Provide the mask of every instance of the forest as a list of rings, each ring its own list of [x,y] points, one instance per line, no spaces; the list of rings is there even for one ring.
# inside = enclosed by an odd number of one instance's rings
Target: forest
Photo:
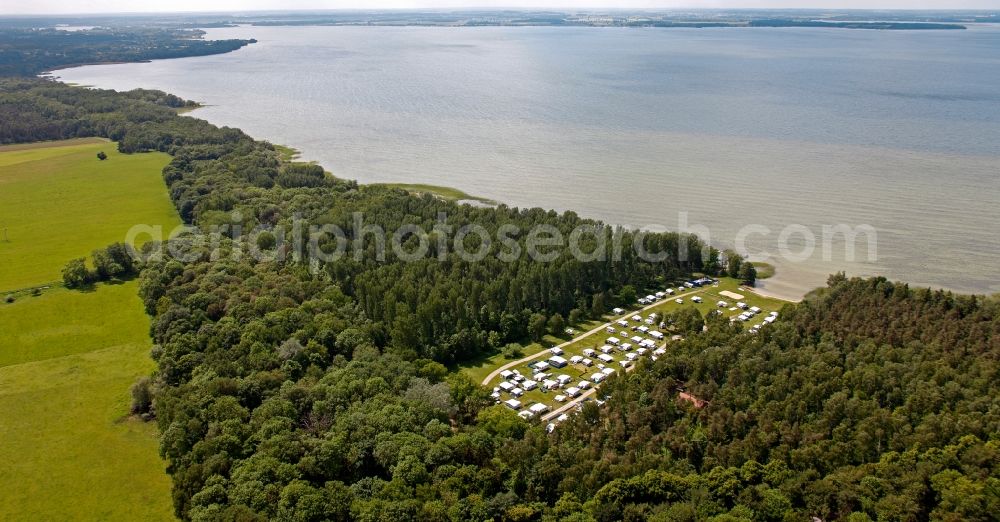
[[[600,395],[550,434],[489,399],[488,391],[448,368],[526,337],[531,316],[597,317],[624,298],[622,288],[645,289],[697,273],[748,272],[737,259],[701,245],[697,238],[670,233],[641,235],[566,213],[505,207],[474,207],[332,177],[284,160],[273,145],[175,112],[188,102],[158,91],[111,92],[33,79],[1,79],[0,84],[0,143],[99,135],[117,141],[122,152],[164,151],[174,158],[162,174],[182,220],[202,230],[231,221],[235,211],[245,228],[287,226],[296,215],[315,223],[346,225],[355,211],[389,231],[404,223],[433,223],[443,213],[451,225],[475,223],[492,232],[507,223],[524,229],[544,224],[566,232],[583,223],[656,251],[674,252],[686,241],[693,256],[648,263],[628,247],[620,260],[581,262],[561,251],[554,262],[466,261],[449,253],[409,263],[391,254],[381,261],[367,250],[316,267],[292,256],[270,260],[216,255],[192,240],[186,254],[124,265],[118,245],[94,253],[99,278],[136,277],[151,325],[157,371],[133,386],[133,412],[158,423],[177,516],[187,520],[449,520],[556,521],[671,520],[992,520],[1000,510],[1000,301],[916,288],[879,278],[859,279],[837,275],[802,303],[781,309],[781,320],[754,335],[717,316],[672,318],[687,337],[671,345],[666,356],[606,382]]]
[[[152,27],[144,28],[96,28],[88,30],[68,31],[55,28],[42,28],[8,27],[0,31],[0,76],[30,76],[66,66],[97,63],[128,62],[218,54],[232,51],[254,42],[254,40],[202,40],[202,30]]]

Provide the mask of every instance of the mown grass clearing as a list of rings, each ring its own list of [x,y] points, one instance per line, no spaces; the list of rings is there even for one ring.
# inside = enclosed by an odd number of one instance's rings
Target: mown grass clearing
[[[486,204],[495,204],[494,200],[471,195],[455,188],[425,184],[386,183],[382,185],[394,188],[399,188],[415,194],[430,194],[449,201],[473,201]]]
[[[148,319],[141,306],[137,306],[137,285],[133,282],[116,285],[98,285],[92,290],[82,292],[55,288],[38,296],[21,296],[14,304],[0,304],[0,335],[5,341],[0,349],[0,368],[20,364],[88,352],[96,349],[128,344],[148,337]],[[123,307],[122,302],[131,305]]]
[[[93,250],[124,239],[129,228],[136,224],[162,225],[166,233],[180,222],[168,196],[161,173],[169,158],[166,154],[152,153],[127,155],[118,153],[114,142],[87,140],[68,141],[9,146],[0,150],[0,268],[0,292],[59,281],[62,267],[71,259],[87,255]],[[107,154],[108,160],[100,161],[96,156],[101,150]]]
[[[0,462],[4,470],[0,477],[0,520],[172,520],[170,479],[159,456],[156,425],[128,419],[129,387],[138,376],[150,373],[154,364],[149,355],[148,320],[137,294],[136,281],[118,285],[100,285],[89,293],[55,289],[38,297],[25,297],[12,304],[0,304],[0,415]]]

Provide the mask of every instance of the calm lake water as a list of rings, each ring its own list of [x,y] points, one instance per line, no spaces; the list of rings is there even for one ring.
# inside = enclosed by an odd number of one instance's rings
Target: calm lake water
[[[378,27],[245,27],[209,30],[209,38],[257,38],[259,43],[230,54],[135,64],[89,66],[57,72],[66,81],[114,89],[159,88],[209,105],[191,114],[217,124],[239,127],[255,137],[295,147],[336,175],[365,182],[416,182],[450,186],[513,205],[569,210],[614,224],[679,229],[682,220],[720,246],[732,246],[746,224],[762,225],[745,242],[752,253],[774,253],[779,276],[762,284],[765,290],[784,296],[800,296],[838,269],[854,274],[880,274],[914,283],[970,292],[1000,292],[1000,27],[982,26],[965,31],[887,31],[796,29],[396,28]],[[823,249],[823,225],[870,225],[877,230],[877,260],[869,261],[865,236],[858,239],[855,261],[848,260],[842,235]],[[816,237],[816,249],[806,260],[794,260],[806,245],[806,230]],[[779,235],[790,229],[788,256],[779,254]]]

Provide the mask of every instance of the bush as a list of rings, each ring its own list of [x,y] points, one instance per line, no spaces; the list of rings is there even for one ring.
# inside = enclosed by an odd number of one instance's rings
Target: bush
[[[85,286],[91,282],[92,275],[86,267],[84,258],[79,258],[70,261],[64,268],[62,272],[64,284],[68,288],[77,288]]]
[[[5,302],[9,304],[15,302],[15,298],[12,294],[8,294],[5,298]]]
[[[502,348],[502,353],[505,359],[516,359],[520,358],[524,356],[523,348],[520,344],[516,343],[510,343]]]
[[[152,389],[152,382],[149,376],[142,376],[133,384],[130,390],[132,398],[131,409],[131,414],[150,414],[152,410],[152,400],[153,396]]]

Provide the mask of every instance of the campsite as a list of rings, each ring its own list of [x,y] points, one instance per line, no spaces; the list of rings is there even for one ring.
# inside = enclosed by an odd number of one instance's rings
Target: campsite
[[[493,358],[497,363],[492,372],[482,378],[482,384],[490,389],[495,401],[517,411],[522,418],[550,422],[565,413],[571,413],[583,402],[599,394],[599,384],[616,374],[633,370],[643,359],[655,360],[669,349],[673,343],[683,342],[683,338],[672,332],[670,326],[662,322],[663,317],[684,307],[693,307],[703,316],[712,312],[720,313],[731,320],[744,323],[749,333],[777,320],[781,307],[787,302],[753,293],[752,289],[741,287],[738,280],[727,278],[713,280],[702,278],[678,284],[678,291],[660,291],[640,298],[630,309],[616,308],[613,314],[605,317],[606,323],[594,325],[586,332],[572,339],[546,338],[547,346],[536,343],[526,347],[526,357],[514,362]],[[730,305],[724,300],[736,297],[746,309]]]

